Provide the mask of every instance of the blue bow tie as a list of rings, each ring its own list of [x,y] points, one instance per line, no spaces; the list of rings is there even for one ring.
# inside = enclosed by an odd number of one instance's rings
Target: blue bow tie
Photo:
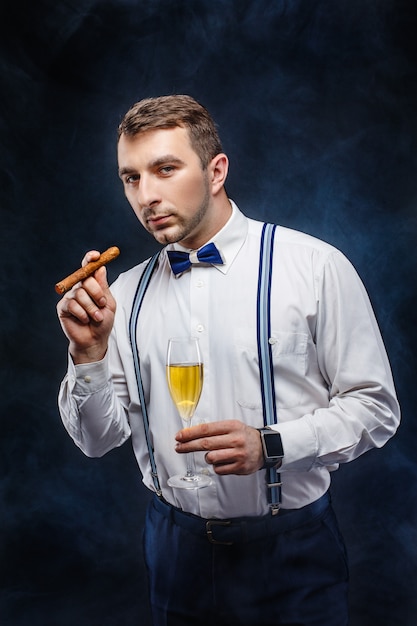
[[[172,271],[176,275],[185,271],[194,263],[223,264],[223,260],[218,249],[217,248],[214,243],[210,243],[197,250],[190,253],[178,251],[169,251],[167,252]]]

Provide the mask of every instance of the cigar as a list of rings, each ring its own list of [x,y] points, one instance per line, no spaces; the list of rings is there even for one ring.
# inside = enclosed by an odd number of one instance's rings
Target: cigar
[[[120,252],[119,248],[114,246],[115,247],[111,247],[101,254],[98,260],[90,262],[88,264],[74,272],[55,285],[55,291],[61,295],[72,288],[76,283],[89,277],[99,268],[113,260],[119,256]]]

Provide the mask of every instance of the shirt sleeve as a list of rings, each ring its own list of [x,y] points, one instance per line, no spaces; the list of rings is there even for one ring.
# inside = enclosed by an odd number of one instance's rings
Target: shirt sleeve
[[[276,427],[281,433],[284,450],[284,460],[281,471],[308,471],[315,467],[326,466],[331,469],[356,458],[371,448],[383,446],[396,431],[400,420],[400,412],[389,363],[378,326],[366,291],[356,272],[348,260],[340,252],[333,252],[316,274],[318,311],[314,338],[319,368],[329,390],[329,403],[295,420],[283,423]]]
[[[109,357],[108,352],[102,361],[86,364],[74,365],[70,354],[68,361],[68,370],[60,388],[58,401],[61,418],[66,429],[76,444],[88,457],[100,457],[110,450],[123,444],[131,434],[126,410],[115,394],[113,383],[108,364]]]

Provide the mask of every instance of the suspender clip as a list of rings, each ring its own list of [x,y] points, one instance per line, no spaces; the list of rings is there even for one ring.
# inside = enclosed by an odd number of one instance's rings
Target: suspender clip
[[[267,483],[267,487],[270,489],[277,488],[282,486],[282,482],[274,482],[272,483]]]
[[[280,504],[278,503],[273,503],[271,504],[270,505],[271,515],[274,516],[276,516],[279,512],[280,508]]]

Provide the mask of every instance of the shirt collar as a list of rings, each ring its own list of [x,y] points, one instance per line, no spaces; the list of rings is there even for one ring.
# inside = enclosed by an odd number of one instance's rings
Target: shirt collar
[[[248,220],[233,201],[229,199],[232,209],[232,213],[228,221],[216,235],[206,242],[206,244],[212,242],[217,246],[222,256],[224,263],[223,265],[213,265],[217,270],[225,274],[228,272],[232,264],[243,244],[246,238],[248,229]],[[190,252],[190,249],[182,246],[178,243],[167,245],[167,250],[176,250]]]

